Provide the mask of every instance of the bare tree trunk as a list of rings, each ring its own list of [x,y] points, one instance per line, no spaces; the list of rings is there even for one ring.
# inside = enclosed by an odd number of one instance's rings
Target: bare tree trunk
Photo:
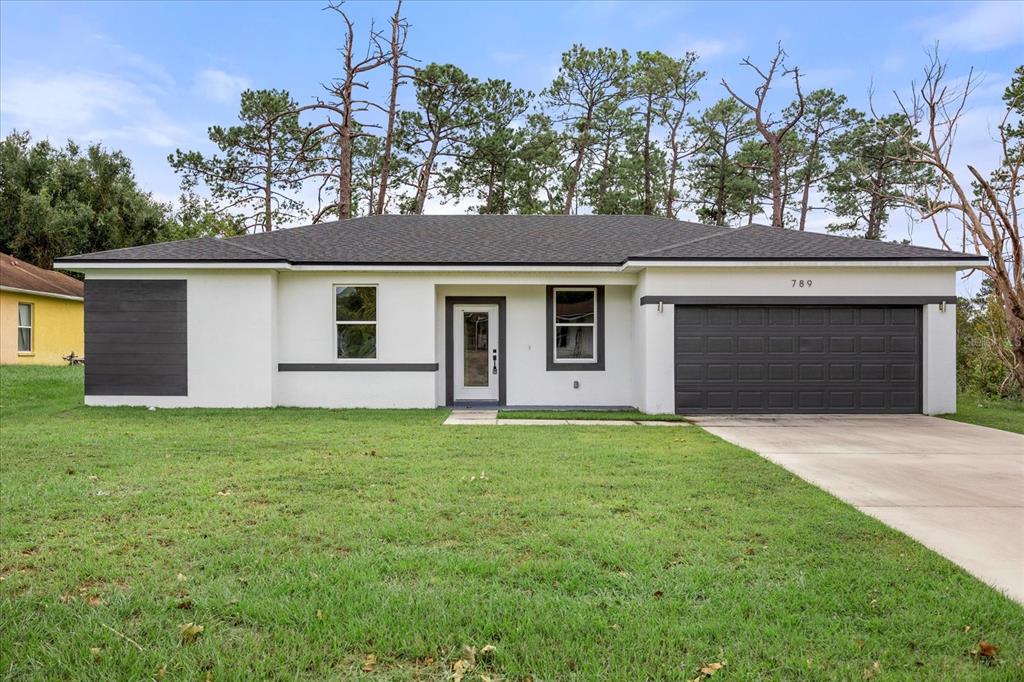
[[[652,181],[651,176],[651,146],[650,135],[653,122],[653,98],[649,95],[645,115],[645,132],[643,152],[644,175],[643,180],[643,213],[646,215],[653,215],[654,211],[654,203],[651,190]]]
[[[563,213],[567,215],[571,213],[573,206],[582,168],[586,153],[587,147],[585,138],[590,135],[590,129],[593,117],[593,108],[587,110],[583,127],[581,128],[576,158],[573,165],[573,173],[568,182],[564,204]]]
[[[265,167],[264,182],[264,232],[270,232],[273,228],[272,222],[273,218],[273,200],[272,196],[273,180],[273,167],[272,126],[268,124],[267,129],[266,143],[267,145],[267,163]]]
[[[397,95],[400,82],[400,57],[403,52],[402,47],[405,41],[400,38],[401,19],[400,15],[402,0],[397,0],[395,13],[391,20],[392,25],[391,48],[391,60],[392,74],[389,98],[388,119],[384,141],[379,190],[376,202],[376,214],[383,214],[385,209],[389,179],[393,140],[397,106]]]
[[[754,114],[754,123],[771,150],[772,164],[770,171],[770,183],[772,194],[772,226],[783,227],[785,202],[782,192],[782,144],[785,137],[793,128],[803,115],[805,103],[801,89],[799,69],[782,69],[782,75],[793,74],[798,103],[797,109],[790,120],[782,122],[772,131],[772,115],[765,116],[764,107],[775,73],[786,55],[780,43],[767,71],[763,71],[752,63],[748,57],[741,62],[753,69],[762,80],[762,84],[755,88],[755,101],[751,103],[738,96],[723,78],[722,84],[734,99]]]
[[[417,183],[417,190],[415,199],[414,212],[417,214],[422,214],[425,206],[425,202],[429,191],[429,184],[433,166],[437,157],[438,140],[432,140],[430,149],[425,159],[420,171]]]
[[[665,216],[668,218],[675,218],[675,212],[674,208],[676,176],[678,172],[678,145],[675,139],[676,132],[673,129],[670,145],[672,152],[672,156],[665,199],[666,203]]]

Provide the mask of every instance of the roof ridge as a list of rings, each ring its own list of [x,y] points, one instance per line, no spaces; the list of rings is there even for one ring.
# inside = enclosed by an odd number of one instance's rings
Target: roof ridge
[[[737,232],[747,226],[736,228],[721,226],[713,234],[705,235],[685,240],[665,246],[635,254],[633,257],[647,256],[682,246],[712,239],[728,236]]]

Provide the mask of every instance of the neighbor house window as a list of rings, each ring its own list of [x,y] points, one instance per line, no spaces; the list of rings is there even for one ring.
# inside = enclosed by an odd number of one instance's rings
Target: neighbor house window
[[[548,287],[548,317],[547,330],[549,337],[548,369],[603,369],[604,293],[603,287]]]
[[[335,285],[336,349],[338,359],[376,359],[377,321],[376,286]]]
[[[33,350],[33,304],[29,303],[18,303],[18,319],[17,334],[18,342],[17,349],[19,353],[31,353]]]

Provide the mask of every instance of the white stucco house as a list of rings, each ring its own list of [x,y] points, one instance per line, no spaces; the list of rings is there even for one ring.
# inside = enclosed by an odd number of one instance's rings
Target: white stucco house
[[[86,403],[93,405],[152,405],[162,407],[266,407],[270,406],[416,408],[481,403],[514,406],[636,407],[648,413],[941,413],[955,410],[955,286],[957,271],[985,264],[980,256],[753,225],[729,229],[648,216],[386,216],[355,219],[225,239],[203,238],[67,257],[55,264],[86,275]]]

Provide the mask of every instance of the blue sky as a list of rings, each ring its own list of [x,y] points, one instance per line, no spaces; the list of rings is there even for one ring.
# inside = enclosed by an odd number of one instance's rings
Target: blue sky
[[[872,85],[880,108],[892,107],[891,89],[905,89],[924,63],[924,49],[938,40],[956,75],[973,66],[984,78],[960,137],[959,156],[987,168],[996,159],[989,131],[1001,112],[999,97],[1015,67],[1024,62],[1024,3],[881,2],[877,3],[407,2],[404,12],[412,25],[408,49],[418,60],[454,62],[477,77],[503,77],[522,87],[540,91],[556,72],[561,52],[573,43],[681,53],[689,49],[700,53],[708,78],[702,90],[705,103],[725,96],[720,79],[747,90],[753,81],[739,62],[746,55],[763,64],[779,40],[805,75],[805,88],[828,86],[847,94],[853,104],[865,108]],[[322,10],[323,2],[71,3],[0,3],[0,133],[27,128],[36,138],[98,140],[125,151],[134,162],[139,183],[161,199],[174,200],[179,185],[165,158],[174,148],[210,150],[204,130],[212,123],[231,124],[237,112],[238,94],[245,87],[287,88],[300,101],[320,94],[320,84],[337,73],[337,48],[343,36],[338,18]],[[360,31],[367,30],[373,17],[383,25],[392,11],[392,3],[354,2],[346,6]],[[909,221],[895,221],[890,238],[907,236]],[[916,243],[931,244],[927,228],[919,225],[912,235]],[[432,212],[458,212],[433,204]]]

